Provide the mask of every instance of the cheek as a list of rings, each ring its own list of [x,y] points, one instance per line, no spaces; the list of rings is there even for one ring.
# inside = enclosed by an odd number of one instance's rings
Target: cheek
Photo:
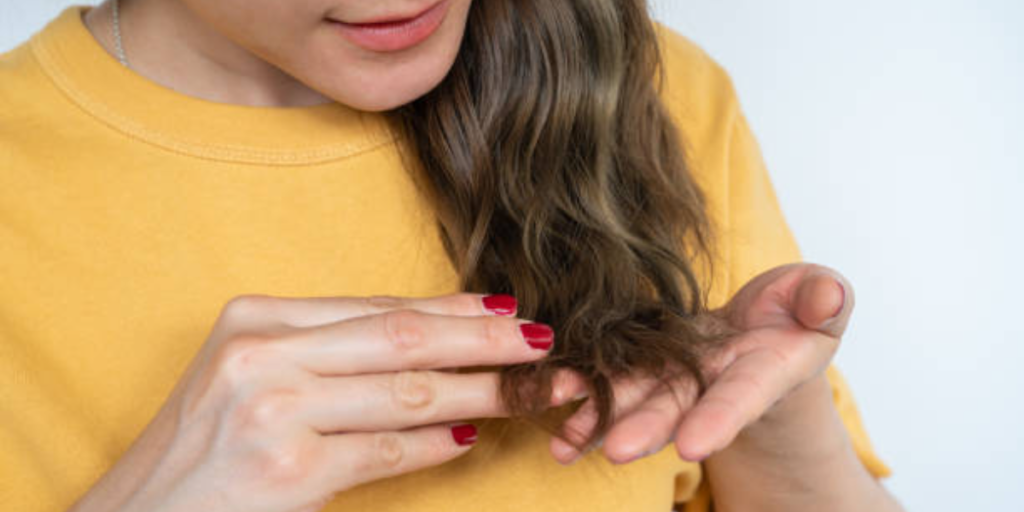
[[[221,35],[257,55],[280,53],[272,50],[283,44],[295,45],[302,31],[308,31],[323,13],[314,0],[178,0],[195,16]]]

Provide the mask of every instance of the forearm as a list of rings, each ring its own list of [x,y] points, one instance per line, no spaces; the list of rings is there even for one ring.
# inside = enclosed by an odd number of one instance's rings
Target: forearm
[[[881,512],[903,512],[902,508],[883,486],[876,481],[856,456],[844,426],[833,404],[829,383],[824,374],[795,390],[757,422],[746,428],[729,447],[711,456],[705,463],[716,512],[781,511],[791,512],[828,510],[835,512],[871,510]]]

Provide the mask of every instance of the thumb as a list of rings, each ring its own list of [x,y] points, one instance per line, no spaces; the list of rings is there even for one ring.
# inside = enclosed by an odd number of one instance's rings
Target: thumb
[[[794,295],[792,306],[795,318],[806,328],[819,331],[836,338],[841,338],[845,331],[854,307],[853,289],[848,280],[836,271],[816,265],[802,277]]]

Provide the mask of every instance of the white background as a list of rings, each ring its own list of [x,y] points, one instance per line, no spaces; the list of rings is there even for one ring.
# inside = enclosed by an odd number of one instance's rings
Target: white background
[[[878,451],[896,472],[887,483],[908,508],[918,511],[1007,511],[1024,509],[1015,491],[1024,483],[1024,370],[1024,314],[1022,261],[1024,257],[1024,98],[1024,3],[1017,0],[862,0],[855,2],[811,0],[748,0],[684,1],[655,0],[659,18],[699,43],[731,73],[773,175],[782,206],[807,258],[842,270],[856,286],[857,311],[837,360],[854,388],[864,419]],[[65,0],[3,0],[0,4],[0,52],[14,46],[72,2]]]

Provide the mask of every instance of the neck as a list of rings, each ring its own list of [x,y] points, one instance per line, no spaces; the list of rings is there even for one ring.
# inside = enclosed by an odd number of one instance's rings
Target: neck
[[[198,17],[179,0],[120,0],[119,13],[122,41],[129,65],[133,71],[160,85],[190,96],[216,102],[254,106],[285,107],[307,106],[325,103],[331,100],[230,40]],[[107,1],[87,12],[84,21],[89,30],[101,45],[116,59],[111,2]]]

